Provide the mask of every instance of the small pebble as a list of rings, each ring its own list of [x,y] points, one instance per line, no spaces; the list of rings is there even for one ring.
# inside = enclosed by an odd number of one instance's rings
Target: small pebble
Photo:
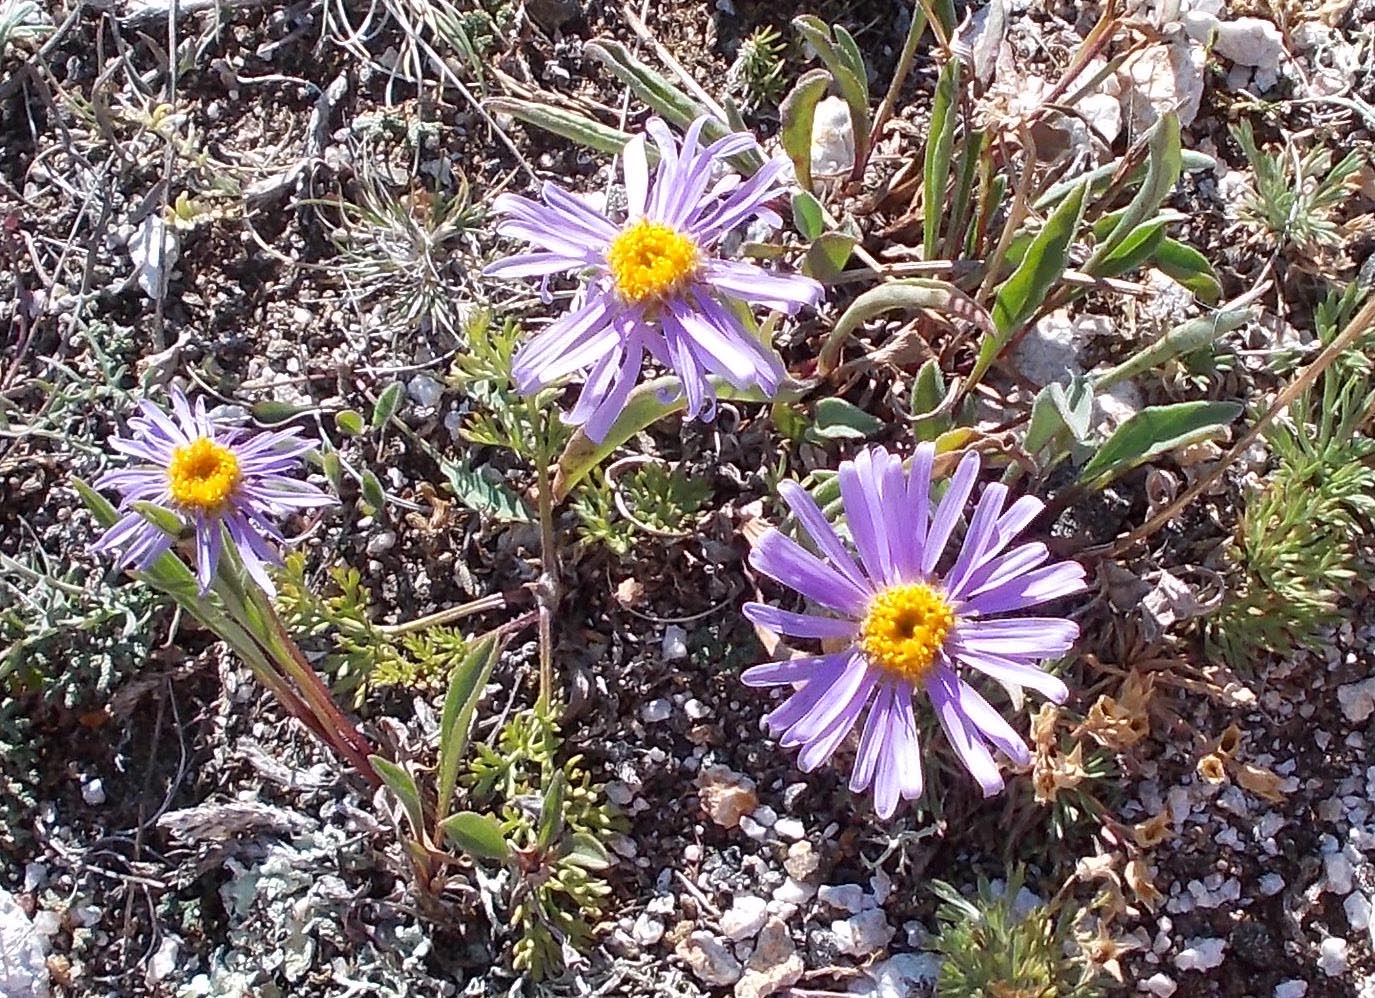
[[[1158,972],[1145,980],[1140,982],[1139,989],[1162,998],[1168,998],[1176,992],[1178,986],[1174,980],[1162,972]]]
[[[81,795],[84,802],[91,806],[98,806],[106,802],[107,797],[102,781],[97,777],[83,783],[81,789]]]
[[[859,913],[846,920],[831,923],[831,930],[838,952],[857,957],[865,957],[885,947],[895,934],[895,930],[887,923],[885,913],[880,909],[872,909]]]
[[[834,908],[854,914],[858,913],[863,909],[864,893],[862,886],[852,884],[843,885],[824,885],[819,888],[818,899]]]
[[[1227,944],[1225,939],[1217,938],[1196,938],[1188,941],[1187,945],[1172,959],[1175,965],[1180,971],[1198,970],[1203,971],[1214,969],[1222,964]]]
[[[735,898],[730,908],[721,916],[720,923],[721,931],[728,938],[734,941],[740,941],[753,938],[763,927],[768,917],[768,908],[766,899],[751,895],[743,895]]]
[[[1343,937],[1329,937],[1320,943],[1320,953],[1318,961],[1319,968],[1329,977],[1338,977],[1345,973],[1347,966],[1348,943]]]
[[[366,553],[371,557],[378,557],[390,550],[395,546],[397,539],[396,533],[391,530],[384,530],[370,537],[366,545]]]
[[[669,661],[681,660],[688,657],[688,650],[686,642],[686,634],[682,627],[675,625],[669,625],[665,630],[662,641],[661,650],[664,660]]]
[[[807,833],[803,822],[796,818],[786,817],[777,820],[774,827],[778,835],[786,839],[797,841],[803,839]]]
[[[1295,979],[1282,982],[1276,985],[1273,992],[1273,998],[1303,998],[1307,994],[1308,984],[1302,980]]]
[[[646,703],[641,709],[641,718],[647,723],[659,723],[668,719],[672,713],[672,704],[668,699],[659,698]]]

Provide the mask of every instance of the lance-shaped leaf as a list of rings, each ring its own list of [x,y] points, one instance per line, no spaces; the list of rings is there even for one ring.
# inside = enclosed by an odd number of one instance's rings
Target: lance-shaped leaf
[[[458,812],[445,819],[441,824],[441,831],[457,848],[477,859],[504,861],[510,857],[511,851],[500,822],[494,816],[472,812]]]
[[[951,59],[943,69],[937,83],[924,160],[923,190],[923,260],[935,260],[940,232],[940,219],[947,209],[946,193],[950,172],[956,120],[954,109],[958,91],[961,64],[958,59]]]
[[[968,320],[991,334],[994,327],[989,315],[961,290],[948,282],[933,279],[909,278],[883,284],[860,295],[838,320],[822,346],[817,363],[818,374],[823,377],[831,373],[837,365],[843,344],[863,323],[887,311],[926,309]]]
[[[831,75],[848,109],[854,137],[855,159],[851,179],[860,179],[868,159],[870,135],[869,93],[867,74],[858,46],[848,31],[840,25],[830,28],[816,16],[804,15],[793,19],[792,24],[817,53]]]
[[[506,113],[519,120],[566,139],[586,148],[610,154],[618,154],[632,137],[629,133],[603,124],[578,113],[540,103],[510,98],[492,98],[485,102],[486,108],[495,113]],[[657,150],[650,144],[645,149],[652,162],[657,162]]]
[[[437,776],[437,818],[442,821],[447,816],[457,778],[458,769],[467,747],[473,717],[483,690],[499,657],[500,645],[496,636],[490,633],[470,647],[462,660],[452,671],[441,715],[439,730],[439,752]]]
[[[798,183],[804,191],[812,190],[811,163],[811,147],[816,107],[831,85],[832,79],[830,73],[823,69],[813,69],[802,75],[780,105],[781,128],[780,133],[781,145],[793,164]]]
[[[1178,116],[1168,112],[1161,117],[1152,130],[1149,139],[1145,178],[1111,233],[1098,245],[1084,269],[1091,274],[1140,224],[1150,218],[1174,189],[1182,170],[1181,136]]]
[[[1160,270],[1192,292],[1205,305],[1215,305],[1221,298],[1222,286],[1210,262],[1201,252],[1185,243],[1166,237],[1156,249],[1151,260]]]
[[[401,766],[379,755],[370,755],[368,759],[378,777],[400,800],[412,830],[412,836],[418,841],[423,840],[425,836],[425,825],[421,797],[414,778]]]
[[[1114,478],[1160,454],[1210,437],[1232,422],[1243,411],[1240,404],[1228,402],[1192,401],[1143,409],[1124,421],[1080,471],[1079,483],[1092,488],[1100,488]]]
[[[984,338],[969,383],[976,383],[1002,351],[1012,337],[1040,308],[1050,291],[1060,280],[1068,263],[1070,248],[1083,216],[1086,186],[1082,184],[1059,205],[1033,239],[1020,263],[1009,277],[998,289],[991,315],[995,331]]]
[[[1174,327],[1157,340],[1146,346],[1116,366],[1093,376],[1094,388],[1101,392],[1118,383],[1160,366],[1170,359],[1204,348],[1221,336],[1242,326],[1251,318],[1252,312],[1250,308],[1239,308],[1196,318]]]

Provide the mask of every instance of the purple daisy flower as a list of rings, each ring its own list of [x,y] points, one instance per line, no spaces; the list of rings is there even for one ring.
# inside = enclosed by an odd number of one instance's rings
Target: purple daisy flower
[[[1004,510],[1008,490],[1003,484],[988,484],[974,510],[957,556],[943,572],[937,567],[977,480],[981,460],[972,452],[962,459],[934,513],[930,497],[934,446],[920,445],[905,476],[900,458],[873,447],[839,466],[839,483],[850,534],[859,553],[858,565],[808,493],[798,484],[784,481],[779,491],[822,556],[814,555],[775,529],[768,530],[750,556],[753,567],[837,615],[794,613],[751,601],[744,606],[745,616],[757,625],[785,635],[848,644],[842,651],[763,664],[745,671],[743,682],[758,687],[801,684],[766,720],[784,747],[801,746],[799,768],[811,772],[829,759],[868,707],[849,787],[858,794],[873,785],[877,814],[890,818],[900,798],[915,799],[923,793],[923,771],[912,697],[923,690],[958,756],[988,796],[1002,790],[1003,780],[990,748],[999,750],[1020,766],[1030,762],[1029,748],[1006,720],[962,676],[969,668],[1010,686],[1029,687],[1060,703],[1068,696],[1065,684],[1037,666],[1038,661],[1064,655],[1079,635],[1075,622],[1051,617],[994,618],[1083,590],[1085,572],[1077,562],[1047,563],[1050,554],[1042,542],[1008,546],[1045,507],[1040,500],[1026,495]]]
[[[147,401],[139,403],[140,414],[128,420],[132,436],[111,438],[112,449],[144,462],[143,466],[108,472],[94,484],[100,489],[115,489],[121,494],[120,511],[128,511],[93,545],[96,551],[119,550],[121,564],[144,570],[174,545],[174,538],[131,508],[134,502],[146,501],[176,513],[195,530],[196,572],[202,594],[211,587],[222,551],[224,531],[235,546],[249,575],[271,595],[276,592],[265,567],[282,562],[270,541],[283,544],[285,540],[270,519],[294,511],[336,504],[335,500],[313,486],[288,476],[299,467],[302,456],[315,449],[312,443],[298,439],[299,428],[254,434],[235,428],[219,427],[207,415],[203,398],[197,400],[194,410],[180,390],[171,390],[172,416]]]
[[[781,219],[766,203],[786,192],[787,159],[774,159],[747,180],[730,171],[716,177],[724,160],[757,147],[754,137],[736,132],[701,148],[699,139],[707,118],[692,123],[679,149],[664,122],[651,119],[645,127],[658,148],[659,164],[651,182],[644,135],[633,137],[622,153],[629,217],[619,225],[557,185],[544,184],[541,203],[508,193],[497,197],[493,209],[506,216],[497,232],[533,243],[539,250],[501,261],[486,268],[488,276],[545,278],[562,273],[586,271],[591,275],[582,304],[550,325],[517,353],[512,374],[521,392],[532,393],[578,371],[587,370],[585,384],[568,420],[599,442],[618,416],[648,355],[679,376],[691,418],[712,419],[716,400],[708,376],[716,374],[740,389],[757,386],[772,397],[786,373],[779,358],[748,329],[737,312],[756,304],[791,314],[822,297],[822,285],[804,276],[771,273],[749,263],[724,259],[713,252],[725,233],[754,218],[779,227]]]

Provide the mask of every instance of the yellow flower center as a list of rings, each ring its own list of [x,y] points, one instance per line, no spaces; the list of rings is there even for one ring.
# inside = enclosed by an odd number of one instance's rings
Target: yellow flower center
[[[942,593],[923,583],[906,583],[893,586],[878,593],[871,601],[861,627],[860,645],[870,662],[893,676],[916,684],[925,679],[955,621],[954,611]]]
[[[618,293],[628,302],[639,303],[662,298],[678,288],[696,272],[700,263],[698,247],[691,237],[667,225],[646,219],[640,219],[626,226],[612,242],[607,252],[607,262]]]
[[[169,488],[174,501],[183,508],[206,513],[215,511],[223,506],[239,482],[241,475],[238,459],[229,449],[208,438],[203,437],[174,449],[167,471]]]

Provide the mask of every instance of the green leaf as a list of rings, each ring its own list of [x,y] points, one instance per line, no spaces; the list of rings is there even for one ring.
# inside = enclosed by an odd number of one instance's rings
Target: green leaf
[[[563,810],[567,787],[567,781],[562,771],[555,771],[549,785],[544,794],[537,826],[537,846],[542,849],[547,849],[561,834],[564,822]]]
[[[1080,472],[1079,483],[1091,487],[1101,487],[1110,480],[1162,453],[1209,437],[1236,419],[1243,409],[1239,404],[1230,402],[1193,401],[1146,408],[1127,419],[1108,439]]]
[[[403,385],[398,381],[390,384],[380,393],[373,410],[371,425],[374,430],[379,430],[392,418],[398,409],[402,399]]]
[[[458,461],[440,458],[439,463],[450,489],[463,505],[477,512],[494,517],[504,522],[533,522],[533,517],[524,500],[507,485],[497,477],[494,469],[474,469]]]
[[[842,98],[846,103],[854,135],[855,161],[851,176],[856,179],[861,175],[869,154],[870,118],[868,106],[869,98],[867,75],[856,42],[843,27],[836,26],[832,41],[832,30],[820,19],[810,14],[793,18],[792,24],[817,53],[833,78]]]
[[[255,421],[265,425],[273,425],[289,421],[304,413],[315,411],[315,404],[296,404],[270,399],[255,403],[250,410],[250,414]]]
[[[321,469],[336,494],[342,492],[343,473],[341,460],[337,451],[331,447],[322,451],[320,457]]]
[[[813,69],[802,75],[780,106],[781,129],[780,136],[782,147],[793,163],[799,186],[805,191],[812,190],[811,163],[811,148],[816,106],[825,95],[832,81],[831,75],[824,69]]]
[[[803,238],[812,242],[823,234],[825,222],[823,209],[816,197],[806,190],[801,190],[793,195],[792,202],[794,225]]]
[[[955,130],[956,117],[952,112],[958,91],[961,64],[958,59],[951,59],[943,68],[937,83],[929,128],[924,164],[923,191],[923,260],[932,260],[936,257],[941,217],[947,211],[946,190],[949,180]]]
[[[597,872],[609,869],[614,863],[608,851],[596,837],[587,832],[575,832],[570,838],[569,850],[564,858],[567,862],[587,870]]]
[[[1083,375],[1074,375],[1069,384],[1053,383],[1044,387],[1034,400],[1023,448],[1029,453],[1035,454],[1067,430],[1076,442],[1087,442],[1092,421],[1094,394],[1093,385]]]
[[[446,818],[440,825],[442,832],[457,848],[477,859],[505,861],[511,856],[510,847],[505,837],[501,823],[494,816],[473,812],[459,812]]]
[[[562,502],[580,481],[629,439],[661,419],[686,408],[686,401],[681,392],[681,384],[677,376],[666,376],[639,384],[630,394],[620,414],[601,441],[593,441],[581,429],[573,435],[560,457],[556,467],[553,488],[555,502]],[[718,400],[761,402],[768,400],[758,388],[739,389],[723,379],[714,376],[709,379]],[[784,382],[773,401],[788,402],[796,401],[807,387],[796,382]]]
[[[824,233],[812,242],[805,255],[801,268],[803,273],[824,284],[833,283],[842,273],[856,243],[855,237],[845,233],[832,231]]]
[[[1091,274],[1144,221],[1156,212],[1175,187],[1183,168],[1180,126],[1178,118],[1174,113],[1163,114],[1152,130],[1149,137],[1145,179],[1107,239],[1099,244],[1083,269]]]
[[[1138,226],[1121,241],[1116,248],[1095,263],[1093,269],[1084,271],[1096,278],[1112,278],[1135,269],[1150,260],[1164,240],[1164,230],[1170,219],[1158,217]]]
[[[339,431],[349,436],[358,436],[363,433],[365,425],[362,415],[353,409],[344,409],[334,414],[335,423]]]
[[[413,777],[401,766],[379,755],[370,755],[368,759],[377,775],[387,787],[393,791],[401,802],[412,830],[413,839],[423,840],[425,824],[420,793]]]
[[[986,330],[992,330],[992,324],[987,314],[960,289],[946,282],[932,279],[908,278],[885,283],[858,296],[837,321],[823,344],[818,356],[817,371],[822,378],[832,372],[838,364],[840,351],[846,339],[866,321],[887,311],[927,309],[968,319]]]
[[[1095,196],[1104,191],[1123,168],[1126,156],[1085,173],[1053,185],[1032,205],[1037,212],[1046,212],[1081,184],[1088,183],[1090,194]],[[1217,160],[1205,154],[1187,149],[1181,153],[1182,170],[1189,173],[1215,171],[1217,166]],[[1139,183],[1147,171],[1147,164],[1141,163],[1130,171],[1125,181],[1128,185]]]
[[[814,422],[808,433],[808,437],[820,441],[851,439],[866,439],[881,430],[883,425],[880,420],[844,399],[835,396],[818,400]]]
[[[483,103],[493,113],[504,113],[589,149],[614,155],[619,154],[631,137],[630,133],[602,124],[577,113],[541,103],[509,98],[490,98]],[[652,165],[657,162],[657,150],[651,142],[645,147]]]
[[[797,441],[802,440],[809,425],[806,418],[797,406],[776,401],[770,408],[770,415],[775,427],[782,435],[790,440]]]
[[[1181,242],[1167,237],[1161,241],[1154,254],[1153,261],[1156,267],[1190,291],[1201,301],[1208,305],[1214,305],[1221,299],[1222,287],[1212,266],[1205,256],[1196,249]]]
[[[991,315],[995,333],[985,336],[968,383],[976,383],[1002,351],[1011,338],[1038,310],[1051,290],[1061,278],[1069,260],[1069,250],[1083,215],[1086,185],[1082,184],[1057,207],[1033,240],[1020,264],[998,289]]]
[[[365,469],[360,476],[360,486],[365,502],[375,511],[380,512],[386,507],[386,495],[378,477],[370,470]]]
[[[1169,360],[1208,346],[1219,337],[1244,325],[1252,316],[1251,308],[1230,309],[1213,315],[1199,317],[1172,328],[1157,340],[1141,349],[1121,363],[1092,377],[1096,389],[1100,393],[1115,384],[1160,366]]]
[[[473,717],[483,690],[499,657],[500,645],[495,635],[489,634],[472,646],[451,674],[442,711],[439,730],[439,754],[437,770],[437,816],[441,820],[447,817],[457,779],[459,765],[466,751]]]

